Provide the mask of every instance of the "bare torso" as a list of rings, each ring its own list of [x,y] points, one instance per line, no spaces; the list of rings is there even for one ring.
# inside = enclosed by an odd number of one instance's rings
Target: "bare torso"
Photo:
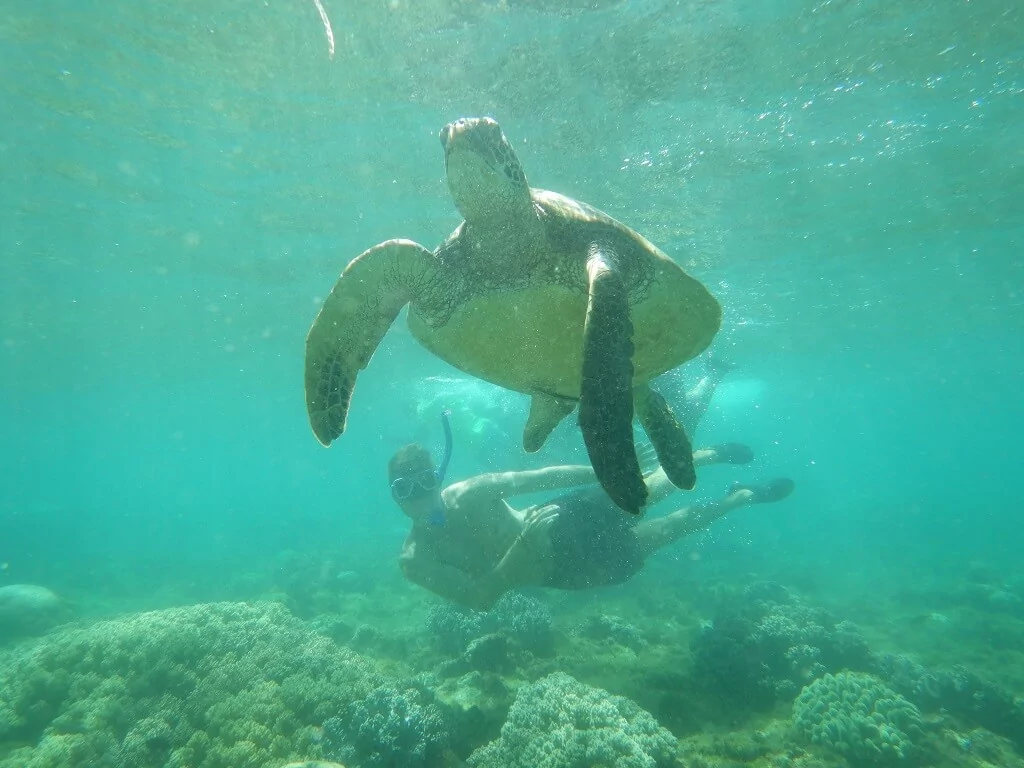
[[[474,576],[480,576],[492,571],[522,531],[524,510],[514,509],[502,498],[489,494],[475,494],[465,481],[448,486],[442,493],[446,519],[444,526],[425,524],[415,524],[404,542],[402,557],[407,558],[428,556],[432,559]]]

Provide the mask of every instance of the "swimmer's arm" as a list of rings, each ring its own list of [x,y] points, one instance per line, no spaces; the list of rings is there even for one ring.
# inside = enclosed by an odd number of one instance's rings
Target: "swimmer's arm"
[[[517,540],[496,567],[483,577],[475,577],[457,568],[407,549],[400,558],[400,566],[407,579],[445,599],[474,610],[483,611],[489,610],[500,597],[511,589],[525,585],[517,576],[518,566],[523,554]]]
[[[592,467],[588,465],[561,465],[526,471],[481,474],[451,486],[464,498],[489,496],[503,498],[531,493],[555,490],[596,483],[597,479]],[[655,464],[656,470],[646,473],[645,478],[651,498],[648,503],[652,504],[677,490],[668,480],[663,470]],[[712,462],[715,452],[705,449],[693,451],[694,465],[699,466]],[[656,461],[652,448],[642,459]]]
[[[563,465],[543,468],[536,470],[481,474],[457,484],[459,494],[471,497],[488,496],[503,498],[537,492],[561,489],[598,482],[590,465]]]

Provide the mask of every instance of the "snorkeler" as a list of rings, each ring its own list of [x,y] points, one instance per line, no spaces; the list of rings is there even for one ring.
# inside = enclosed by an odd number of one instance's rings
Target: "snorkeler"
[[[577,589],[623,583],[639,571],[648,556],[686,536],[704,530],[731,510],[749,504],[781,501],[793,491],[793,481],[779,478],[764,485],[735,485],[718,501],[685,507],[662,517],[644,519],[623,514],[597,486],[520,509],[510,506],[508,497],[594,484],[597,480],[591,466],[556,466],[527,471],[482,474],[444,487],[444,474],[451,452],[451,435],[445,414],[446,457],[437,468],[427,450],[418,444],[404,446],[391,459],[388,466],[392,498],[413,522],[399,559],[405,578],[445,598],[473,609],[486,610],[507,591],[528,586]],[[695,466],[717,463],[747,464],[754,456],[749,447],[733,443],[694,451]],[[644,476],[651,507],[677,490],[660,467]],[[691,405],[706,409],[710,396]]]

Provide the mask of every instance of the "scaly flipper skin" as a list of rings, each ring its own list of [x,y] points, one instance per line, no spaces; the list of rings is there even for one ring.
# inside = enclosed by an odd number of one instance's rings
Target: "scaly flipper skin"
[[[336,283],[307,335],[305,362],[305,391],[308,416],[315,436],[326,447],[345,431],[347,413],[358,372],[366,367],[372,355],[402,308],[416,298],[422,287],[434,279],[438,268],[433,253],[410,240],[390,240],[374,246],[349,263]]]
[[[668,478],[675,486],[687,490],[692,489],[696,483],[696,475],[694,467],[692,447],[684,429],[663,397],[647,385],[637,388],[635,400],[639,418],[656,451],[660,463]]]
[[[647,498],[647,491],[635,450],[633,435],[633,331],[626,287],[609,251],[593,247],[588,261],[589,297],[584,330],[584,347],[579,412],[579,422],[591,462],[598,480],[609,496],[619,507],[633,514],[640,512]]]
[[[547,438],[558,424],[570,413],[576,408],[576,401],[568,398],[563,398],[542,394],[534,394],[531,398],[531,406],[529,416],[524,430],[523,443],[525,452],[532,453],[540,450]]]

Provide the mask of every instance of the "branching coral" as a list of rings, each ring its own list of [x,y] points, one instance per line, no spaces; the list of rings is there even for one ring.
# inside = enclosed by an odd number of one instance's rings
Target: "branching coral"
[[[416,687],[398,688],[383,686],[373,690],[364,698],[350,705],[343,716],[328,719],[323,726],[328,740],[329,756],[355,761],[366,768],[415,768],[433,764],[446,748],[450,739],[450,727],[443,710],[427,690]]]
[[[857,628],[849,622],[834,622],[826,611],[810,606],[781,586],[769,583],[754,585],[724,607],[693,643],[694,665],[698,679],[710,690],[737,703],[769,706],[778,700],[793,699],[802,686],[824,672],[866,668],[870,662],[870,653]]]
[[[461,608],[449,603],[440,604],[432,607],[427,616],[427,626],[440,650],[447,653],[458,654],[465,650],[470,642],[485,635],[500,632],[515,640],[520,647],[535,653],[546,653],[550,651],[553,638],[551,613],[545,605],[538,600],[515,593],[511,593],[502,597],[489,612],[479,612]]]

